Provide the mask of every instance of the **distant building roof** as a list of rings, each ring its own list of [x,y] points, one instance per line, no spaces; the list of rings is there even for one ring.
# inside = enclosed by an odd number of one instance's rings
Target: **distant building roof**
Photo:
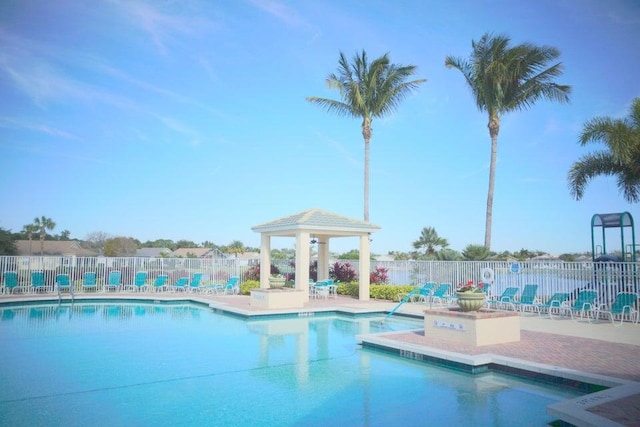
[[[177,257],[186,257],[209,258],[224,258],[225,256],[220,250],[212,248],[179,248],[174,251],[173,255]]]
[[[136,251],[136,256],[141,257],[159,258],[160,257],[173,257],[174,253],[168,248],[159,248],[149,247],[147,248],[141,248]]]
[[[41,242],[42,244],[42,254],[50,256],[54,255],[65,256],[96,256],[99,254],[92,250],[84,248],[81,245],[79,241],[56,241],[46,240],[43,243],[39,240],[19,240],[15,241],[18,255],[23,256],[41,255]]]

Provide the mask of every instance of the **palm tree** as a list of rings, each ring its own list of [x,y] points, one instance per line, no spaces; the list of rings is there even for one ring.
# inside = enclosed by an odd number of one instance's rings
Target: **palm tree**
[[[39,229],[36,225],[32,224],[28,224],[23,226],[22,233],[26,234],[28,238],[29,242],[29,253],[31,256],[32,252],[32,244],[33,234],[39,231]]]
[[[55,222],[51,219],[44,216],[39,217],[41,218],[35,218],[33,225],[37,231],[39,229],[41,248],[41,256],[43,255],[44,249],[44,242],[46,235],[46,230],[53,230],[56,226]]]
[[[562,74],[562,63],[557,63],[547,68],[548,63],[559,58],[559,52],[556,48],[548,46],[539,47],[526,43],[509,47],[510,39],[505,36],[493,36],[487,32],[478,42],[472,41],[472,53],[468,60],[448,56],[445,60],[446,67],[458,69],[462,73],[474,96],[478,109],[488,113],[488,126],[491,139],[491,148],[488,195],[487,200],[485,238],[484,245],[489,250],[491,246],[491,234],[497,148],[497,141],[500,128],[500,117],[507,112],[525,110],[542,98],[560,102],[568,102],[571,87],[554,83],[554,79]]]
[[[440,237],[437,232],[433,227],[424,227],[421,232],[420,238],[413,242],[413,248],[418,249],[425,248],[425,255],[434,255],[436,252],[436,247],[440,247],[442,249],[446,248],[449,245],[447,239]]]
[[[578,142],[583,146],[592,142],[603,142],[607,149],[585,155],[571,166],[568,176],[569,185],[571,194],[577,201],[583,197],[585,187],[590,179],[600,175],[616,176],[619,189],[628,203],[634,203],[640,201],[640,98],[635,98],[631,105],[629,117],[624,119],[612,119],[608,117],[600,117],[592,119],[585,124]]]
[[[245,248],[244,244],[240,241],[237,240],[233,240],[227,247],[227,252],[231,254],[235,254],[235,258],[237,258],[238,254],[241,254],[245,252]]]
[[[423,79],[406,80],[416,72],[416,66],[404,66],[391,63],[387,53],[369,63],[364,49],[360,54],[356,54],[351,65],[341,51],[337,74],[332,73],[327,78],[326,82],[329,88],[339,90],[341,101],[318,97],[306,97],[307,101],[325,108],[329,112],[334,112],[341,116],[349,116],[362,119],[361,129],[364,140],[364,221],[369,222],[369,146],[372,134],[372,122],[374,118],[382,118],[396,110],[402,100],[427,80]]]

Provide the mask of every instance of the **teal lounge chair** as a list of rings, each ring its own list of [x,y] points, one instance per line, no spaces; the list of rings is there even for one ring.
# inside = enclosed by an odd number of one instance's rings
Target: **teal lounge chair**
[[[569,293],[564,293],[561,292],[553,294],[544,304],[538,304],[534,307],[538,312],[539,317],[544,310],[548,313],[550,318],[553,318],[553,312],[560,313],[562,305],[569,297]]]
[[[82,285],[82,290],[85,291],[94,290],[92,291],[97,291],[97,277],[95,272],[85,272],[83,276]]]
[[[74,293],[74,287],[70,279],[69,274],[57,274],[56,277],[55,285],[58,295],[61,295],[62,291],[66,291],[73,295]]]
[[[201,284],[203,273],[194,273],[192,276],[191,280],[189,283],[189,291],[192,292],[200,292],[204,290],[204,289]]]
[[[45,276],[43,271],[32,271],[31,274],[31,280],[30,291],[35,293],[42,292],[47,292],[48,290],[46,286],[45,280]]]
[[[497,309],[508,309],[510,308],[516,311],[515,304],[514,306],[515,299],[520,290],[519,288],[515,287],[507,287],[503,292],[498,299],[488,300],[486,304],[490,307],[492,306]]]
[[[214,284],[206,288],[209,293],[219,294],[226,295],[231,294],[235,295],[240,293],[239,283],[240,279],[236,276],[231,276],[225,284]],[[310,280],[309,283],[311,288],[316,284]]]
[[[153,290],[156,292],[163,291],[167,290],[168,275],[165,274],[161,274],[156,277],[153,284]]]
[[[426,303],[429,299],[432,293],[436,286],[436,282],[427,282],[420,288],[419,292],[411,296],[411,302]],[[400,300],[403,298],[399,298]]]
[[[129,289],[130,290],[138,292],[143,291],[147,288],[147,281],[148,273],[145,271],[139,271],[135,274],[133,283],[124,287],[125,290]]]
[[[188,285],[189,281],[188,277],[179,277],[173,285],[171,285],[171,290],[174,292],[184,292],[188,289]]]
[[[526,284],[524,288],[518,301],[514,303],[515,308],[520,309],[520,311],[524,313],[528,309],[533,312],[536,308],[535,307],[540,303],[537,297],[538,284]]]
[[[611,305],[608,310],[601,310],[600,312],[606,315],[610,318],[611,322],[615,325],[615,321],[616,317],[620,319],[619,326],[626,320],[638,323],[639,312],[638,311],[638,295],[630,292],[621,292],[616,295],[615,301]]]
[[[3,275],[3,284],[2,293],[8,293],[12,294],[16,290],[21,289],[18,278],[18,275],[16,271],[6,271]]]
[[[107,291],[111,290],[118,291],[122,288],[122,272],[115,270],[109,272],[108,278],[107,282],[103,286],[103,291]]]
[[[451,297],[449,294],[452,286],[451,283],[441,283],[435,290],[429,298],[429,300],[432,304],[445,305],[449,304],[451,301]]]
[[[573,320],[579,314],[581,319],[587,318],[588,321],[597,319],[598,315],[598,306],[596,303],[598,296],[598,291],[587,289],[579,291],[577,298],[571,306],[566,300],[560,308],[560,314],[565,315],[568,313]]]

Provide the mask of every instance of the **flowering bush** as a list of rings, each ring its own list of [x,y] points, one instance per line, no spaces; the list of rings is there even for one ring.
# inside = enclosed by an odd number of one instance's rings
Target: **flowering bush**
[[[477,284],[473,281],[468,281],[465,283],[459,283],[457,287],[457,292],[469,292],[480,293],[485,292],[485,286],[483,282],[478,282]]]
[[[374,272],[373,270],[370,274],[370,283],[373,284],[383,284],[387,282],[388,278],[388,268],[387,268],[380,266],[376,266]]]

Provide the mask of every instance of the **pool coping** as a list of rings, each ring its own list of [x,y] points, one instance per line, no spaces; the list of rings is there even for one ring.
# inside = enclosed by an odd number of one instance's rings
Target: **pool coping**
[[[403,331],[356,335],[356,339],[363,346],[393,353],[405,358],[416,360],[423,358],[441,365],[456,367],[467,366],[472,374],[475,368],[481,367],[477,372],[485,372],[489,369],[511,373],[526,372],[607,388],[603,390],[549,405],[547,411],[549,415],[577,426],[626,426],[614,420],[620,418],[616,403],[640,399],[640,383],[619,378],[533,362],[491,353],[486,353],[473,355],[455,352],[389,338],[395,334],[407,333]],[[209,308],[216,312],[242,317],[247,319],[296,315],[304,317],[322,313],[333,313],[357,316],[362,315],[384,315],[390,311],[385,309],[336,305],[330,306],[283,309],[246,310],[221,301],[217,301],[190,294],[183,295],[91,293],[91,294],[76,295],[73,299],[68,296],[60,299],[50,294],[45,298],[31,298],[36,295],[16,295],[16,298],[1,298],[0,306],[27,303],[64,303],[111,300],[132,301],[187,303],[195,303]],[[637,408],[630,418],[631,422],[639,422],[640,414]],[[414,314],[394,313],[398,315],[413,318],[422,318]],[[614,415],[609,414],[609,407],[617,408]]]

